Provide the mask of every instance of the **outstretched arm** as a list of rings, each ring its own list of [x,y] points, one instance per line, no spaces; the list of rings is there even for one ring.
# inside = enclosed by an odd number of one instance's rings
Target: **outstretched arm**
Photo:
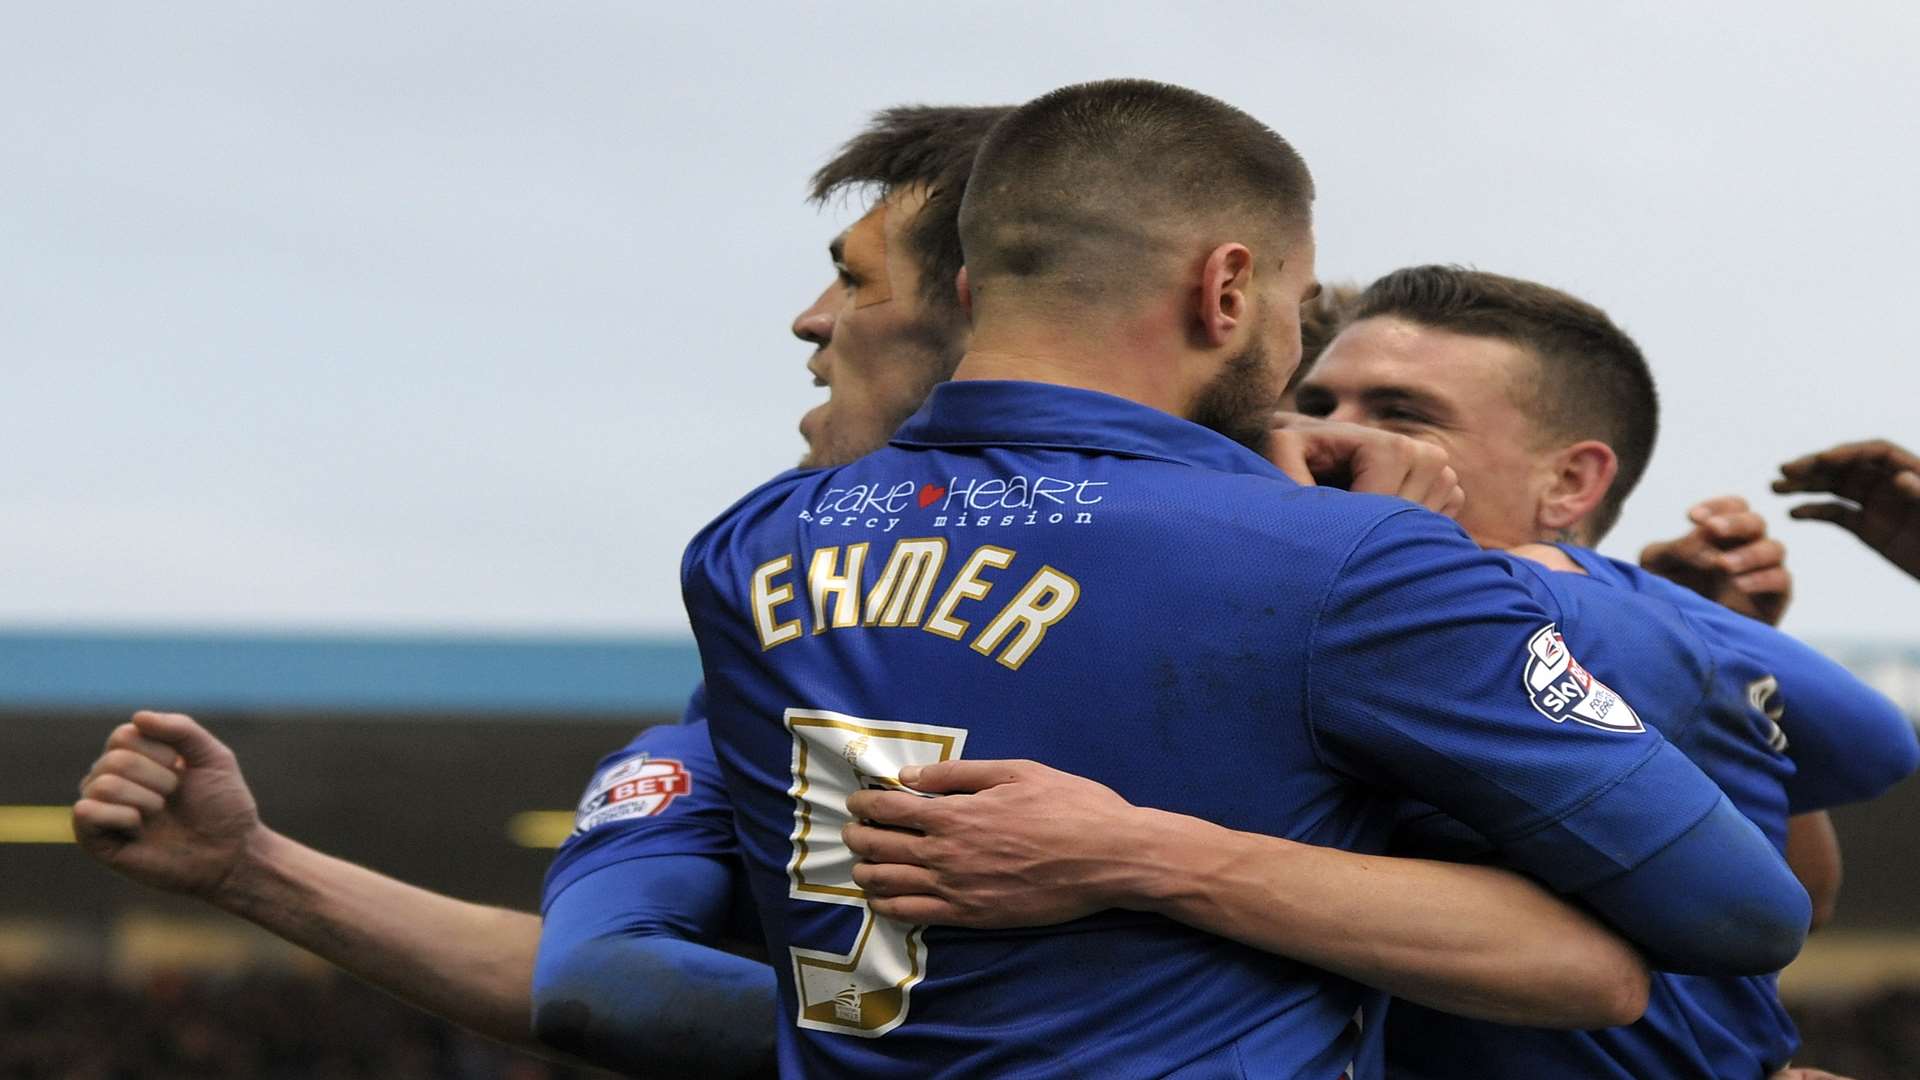
[[[929,766],[907,781],[920,790],[956,794],[931,800],[895,792],[857,791],[848,804],[855,817],[918,831],[920,835],[858,823],[845,828],[846,843],[863,861],[853,872],[875,911],[901,921],[983,927],[1052,924],[1111,907],[1154,911],[1199,929],[1317,966],[1437,1009],[1497,1022],[1567,1028],[1603,1027],[1632,1022],[1645,1007],[1649,976],[1637,953],[1594,919],[1520,875],[1488,867],[1363,855],[1226,829],[1195,818],[1132,806],[1100,784],[1031,762],[954,762]]]
[[[529,992],[541,922],[535,915],[462,901],[419,888],[309,848],[264,826],[233,752],[189,716],[143,711],[114,730],[83,784],[73,811],[76,836],[87,853],[116,871],[151,887],[202,898],[334,963],[391,994],[479,1033],[527,1049],[541,1049],[531,1033]]]

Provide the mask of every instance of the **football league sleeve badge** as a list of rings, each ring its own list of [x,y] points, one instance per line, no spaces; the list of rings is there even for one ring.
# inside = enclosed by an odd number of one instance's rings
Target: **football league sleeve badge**
[[[692,778],[680,761],[658,758],[643,752],[614,763],[595,777],[578,807],[575,831],[580,833],[609,822],[656,815],[664,811],[674,799],[691,791]]]
[[[1528,642],[1523,674],[1523,685],[1534,709],[1557,724],[1569,720],[1605,731],[1620,733],[1641,733],[1646,729],[1637,714],[1620,695],[1595,677],[1575,659],[1555,624],[1548,624],[1533,634]]]

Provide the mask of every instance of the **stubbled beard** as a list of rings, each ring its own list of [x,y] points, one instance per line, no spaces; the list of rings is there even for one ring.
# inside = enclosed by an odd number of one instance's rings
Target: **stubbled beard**
[[[1227,360],[1222,369],[1201,393],[1193,405],[1189,419],[1263,455],[1267,450],[1276,402],[1270,363],[1264,340],[1254,340],[1243,351]]]

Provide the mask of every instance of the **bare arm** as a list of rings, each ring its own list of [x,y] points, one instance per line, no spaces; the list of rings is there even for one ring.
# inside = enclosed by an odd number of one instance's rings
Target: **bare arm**
[[[537,915],[467,902],[423,889],[320,852],[264,828],[250,842],[248,855],[211,901],[397,997],[479,1033],[526,1050],[552,1054],[533,1038],[530,985],[542,922]]]
[[[1226,829],[1191,817],[1135,807],[1102,785],[1034,763],[953,761],[926,768],[912,784],[927,792],[979,792],[933,801],[897,792],[860,791],[848,802],[853,814],[921,834],[854,823],[844,830],[847,845],[864,860],[854,872],[876,912],[909,922],[975,926],[1047,925],[1113,907],[1153,911],[1188,925],[1338,973],[1430,1007],[1490,1021],[1552,1027],[1600,1027],[1632,1022],[1644,1010],[1649,976],[1637,952],[1596,920],[1520,875],[1488,867],[1363,855]]]
[[[204,899],[322,957],[391,994],[482,1034],[530,1051],[552,1054],[532,1039],[530,987],[541,923],[536,915],[470,903],[427,891],[304,846],[265,827],[232,751],[188,716],[145,712],[115,730],[83,784],[73,811],[76,835],[89,855],[142,884]]]
[[[1835,828],[1825,810],[1792,816],[1789,821],[1786,855],[1789,867],[1808,892],[1813,908],[1812,929],[1816,931],[1830,921],[1835,913],[1843,876],[1841,850]]]
[[[1189,925],[1344,975],[1411,1001],[1456,1014],[1505,1023],[1547,1027],[1609,1026],[1634,1021],[1646,1007],[1647,973],[1637,953],[1591,917],[1519,874],[1490,867],[1364,855],[1234,831],[1181,815],[1164,815],[1145,835],[1158,835],[1159,865],[1136,886],[1153,910]]]

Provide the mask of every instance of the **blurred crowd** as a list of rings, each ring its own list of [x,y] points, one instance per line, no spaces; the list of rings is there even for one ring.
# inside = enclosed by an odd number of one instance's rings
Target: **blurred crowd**
[[[1892,1080],[1920,1077],[1920,985],[1909,985],[1856,996],[1833,997],[1788,1006],[1799,1028],[1802,1045],[1796,1059],[1820,1064],[1825,1069],[1847,1076]]]
[[[12,1080],[162,1080],[174,1078],[270,1078],[274,1080],[568,1080],[599,1074],[542,1062],[411,1008],[345,976],[252,973],[232,976],[159,975],[138,986],[64,974],[0,980],[0,1078]]]
[[[177,1078],[264,1078],[270,1080],[577,1080],[608,1075],[537,1060],[404,1005],[345,976],[254,973],[231,976],[159,975],[140,986],[68,975],[0,980],[0,1078],[7,1080],[173,1080]],[[1920,985],[1800,1003],[1790,1007],[1805,1043],[1799,1057],[1848,1076],[1886,1080],[1920,1077]]]

